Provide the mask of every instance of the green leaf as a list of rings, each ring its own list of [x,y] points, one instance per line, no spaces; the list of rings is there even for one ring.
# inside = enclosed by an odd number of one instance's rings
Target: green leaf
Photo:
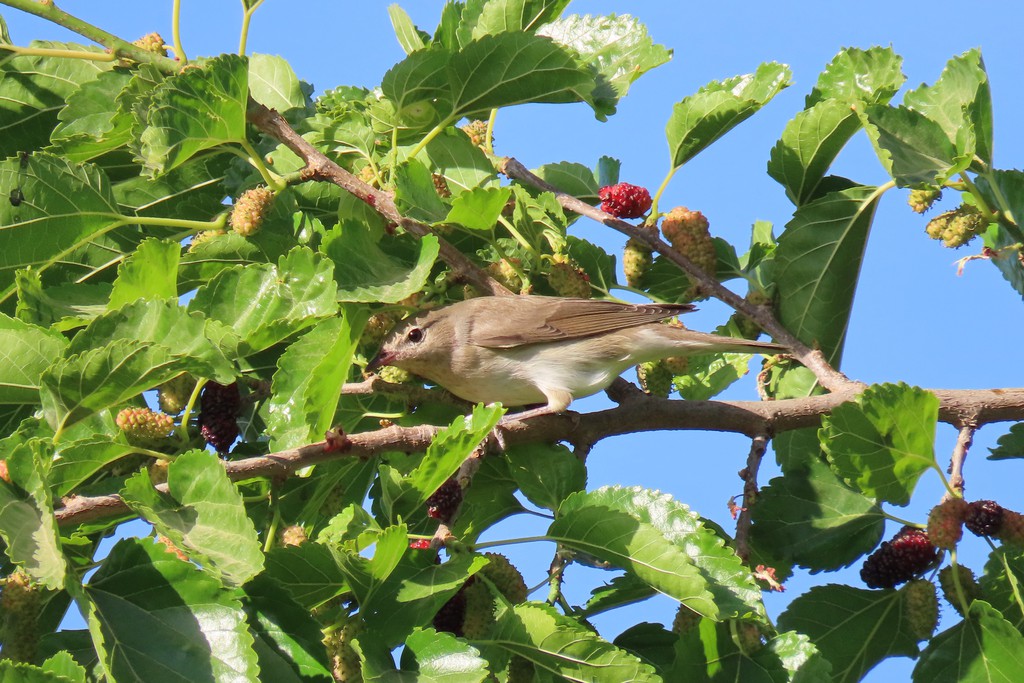
[[[324,240],[321,250],[335,263],[334,277],[337,283],[336,297],[341,301],[395,303],[418,291],[424,286],[439,252],[439,242],[432,234],[416,240],[406,236],[404,244],[395,244],[400,240],[371,234],[363,225],[345,221],[334,228]]]
[[[645,600],[655,595],[656,591],[633,574],[628,573],[615,577],[609,582],[592,590],[591,595],[579,616],[588,618],[593,615],[623,606]]]
[[[97,434],[90,437],[58,444],[56,454],[47,478],[54,495],[62,498],[101,470],[107,465],[138,450],[133,446],[112,440],[112,434]]]
[[[818,187],[837,155],[861,125],[859,118],[846,100],[829,99],[817,102],[797,115],[787,125],[780,139],[773,148],[768,166],[768,174],[782,185],[791,201],[798,206],[805,204],[813,198]]]
[[[85,668],[76,662],[74,658],[67,652],[58,652],[53,655],[44,661],[41,668],[54,675],[60,677],[64,683],[68,681],[75,683],[87,683],[88,678]]]
[[[59,436],[62,431],[74,424],[104,409],[124,402],[190,369],[186,360],[171,355],[167,348],[156,344],[121,339],[104,346],[58,360],[42,375],[41,400],[46,420]]]
[[[38,270],[45,270],[74,250],[98,238],[121,223],[122,218],[106,176],[94,166],[73,164],[64,159],[43,153],[35,153],[24,163],[14,158],[0,161],[0,188],[19,188],[25,200],[16,206],[10,201],[0,201],[0,225],[8,226],[0,232],[0,301],[10,297],[14,290],[14,271],[28,267]],[[39,239],[44,233],[47,239]]]
[[[158,178],[139,176],[117,183],[114,187],[114,194],[119,204],[139,215],[150,216],[173,216],[177,218],[197,220],[209,220],[225,210],[223,203],[224,191],[222,186],[231,157],[225,154],[207,154],[196,157]]]
[[[888,102],[900,88],[905,80],[902,70],[902,58],[889,47],[875,47],[866,50],[857,48],[845,48],[836,55],[819,76],[817,83],[807,98],[807,108],[831,98],[852,104],[858,102],[873,104]]]
[[[737,76],[720,81],[712,81],[675,105],[666,128],[672,168],[681,166],[731,129],[755,113],[783,89],[790,85],[791,73],[787,65],[771,62],[760,65],[755,73]]]
[[[1018,630],[1024,628],[1024,606],[1020,601],[1019,591],[1024,582],[1024,548],[1011,545],[1003,545],[991,552],[985,566],[985,572],[979,579],[982,597]]]
[[[815,570],[833,570],[850,564],[879,543],[884,529],[885,517],[873,501],[843,484],[825,464],[815,459],[809,461],[807,468],[788,471],[785,476],[773,478],[762,490],[752,514],[754,522],[752,538],[759,547]]]
[[[424,153],[428,161],[429,168],[444,176],[452,195],[456,197],[465,191],[480,187],[497,187],[497,177],[493,165],[479,146],[474,144],[465,133],[448,128],[445,133],[437,136],[427,146]]]
[[[328,548],[320,543],[305,543],[299,546],[276,547],[266,555],[266,574],[280,583],[303,608],[310,610],[323,604],[348,590],[344,574]]]
[[[833,468],[846,482],[866,495],[898,505],[907,505],[918,480],[923,472],[936,466],[933,446],[938,419],[939,399],[931,392],[901,383],[870,386],[853,401],[839,405],[822,418],[819,440]]]
[[[888,657],[905,656],[914,657],[918,652],[917,639],[909,625],[904,603],[899,592],[893,590],[873,591],[842,585],[831,584],[812,588],[794,600],[778,619],[778,628],[785,631],[792,630],[807,635],[832,666],[832,680],[836,683],[856,683],[879,662]]]
[[[739,647],[729,624],[703,620],[698,627],[684,634],[678,641],[675,648],[676,659],[673,666],[665,670],[664,680],[695,681],[790,681],[829,683],[833,680],[830,674],[830,665],[806,636],[791,632],[787,632],[769,640],[764,646],[751,651],[745,651]]]
[[[178,558],[162,544],[142,539],[122,539],[115,546],[84,589],[93,607],[96,627],[93,637],[105,660],[105,665],[113,678],[122,683],[160,681],[168,683],[220,680],[259,680],[253,637],[246,626],[245,614],[235,591],[225,590],[213,576]]]
[[[57,122],[57,114],[65,105],[71,95],[80,87],[114,66],[112,62],[56,57],[5,54],[0,67],[0,158],[14,155],[20,151],[33,151],[46,145]],[[103,48],[47,41],[32,41],[30,47],[103,53]]]
[[[648,35],[647,28],[635,16],[614,14],[609,16],[572,15],[545,25],[538,32],[574,50],[593,70],[597,77],[594,98],[613,111],[616,103],[627,94],[631,84],[646,72],[669,61],[673,51],[655,43]]]
[[[439,196],[430,170],[419,159],[408,159],[396,168],[394,178],[396,205],[403,214],[411,218],[431,223],[441,221],[448,212],[448,208]]]
[[[420,683],[479,683],[487,679],[489,675],[487,664],[476,649],[449,633],[436,631],[430,628],[414,631],[405,641],[405,652],[411,656],[415,663],[415,680]]]
[[[451,224],[457,224],[469,229],[478,230],[493,230],[511,195],[511,190],[507,188],[476,188],[469,191],[463,192],[452,200],[452,207],[443,222]]]
[[[456,119],[465,114],[520,104],[588,102],[595,110],[595,115],[601,120],[613,111],[606,104],[592,101],[594,81],[588,69],[579,64],[574,53],[545,37],[523,33],[503,33],[474,40],[453,56],[450,63],[451,109],[448,118]]]
[[[620,681],[660,683],[661,679],[650,666],[642,662],[638,658],[602,639],[589,628],[570,617],[562,615],[549,605],[542,603],[525,603],[505,608],[499,615],[489,643],[532,662],[539,671],[547,671],[566,680],[583,681]]]
[[[0,314],[0,404],[13,405],[40,403],[39,390],[42,372],[57,358],[61,356],[67,346],[67,342],[61,334]]]
[[[65,677],[58,673],[26,663],[17,663],[11,660],[2,660],[0,664],[0,682],[5,683],[69,683],[72,679]],[[84,668],[82,672],[84,677]]]
[[[586,468],[582,460],[561,444],[545,444],[537,443],[519,445],[510,447],[507,453],[509,471],[524,495],[535,505],[554,511],[566,497],[575,492],[585,490],[587,478]]]
[[[516,497],[517,484],[509,472],[507,458],[488,457],[484,459],[482,465],[473,478],[472,485],[464,490],[462,503],[451,531],[460,539],[467,543],[474,543],[479,535],[502,519],[525,510]]]
[[[276,451],[296,447],[320,438],[332,426],[342,387],[348,377],[354,351],[366,318],[365,311],[349,308],[345,316],[326,319],[290,345],[278,360],[272,384],[271,395],[266,404],[266,430],[270,438],[270,449]]]
[[[424,37],[416,27],[409,15],[397,4],[388,5],[388,13],[398,41],[406,54],[410,54],[425,47]]]
[[[468,553],[458,554],[442,564],[435,564],[434,559],[423,554],[407,553],[408,541],[405,525],[388,528],[378,536],[377,546],[373,558],[369,560],[345,548],[339,548],[335,554],[360,605],[360,617],[390,648],[400,643],[416,628],[428,626],[439,608],[460,589],[469,576],[480,570],[486,563],[486,558]]]
[[[515,480],[525,497],[533,504],[552,511],[557,510],[562,501],[570,495],[585,489],[587,485],[587,466],[565,446],[558,443],[525,443],[521,445],[512,446],[508,453],[509,472]]]
[[[471,2],[463,9],[459,29],[460,35],[465,37],[464,44],[471,38],[479,38],[486,35],[493,35],[515,31],[536,32],[542,27],[555,20],[569,4],[569,0],[489,0],[485,2]]]
[[[16,315],[18,319],[59,332],[76,329],[85,325],[92,319],[106,311],[111,289],[110,283],[74,283],[43,288],[41,275],[38,271],[25,269],[15,272],[15,283],[17,294]]]
[[[332,262],[304,247],[296,247],[280,258],[278,265],[255,264],[244,267],[236,266],[224,270],[199,289],[189,305],[189,311],[200,311],[232,328],[241,340],[240,354],[244,356],[265,349],[337,312]]]
[[[287,61],[278,55],[253,54],[248,57],[248,83],[249,93],[253,99],[267,107],[274,109],[284,114],[294,109],[304,110],[307,105],[307,95],[302,84]]]
[[[973,156],[973,151],[959,152],[939,124],[918,111],[903,106],[871,105],[865,108],[865,119],[869,134],[881,162],[899,187],[923,187],[941,185],[949,178],[967,169]]]
[[[118,275],[110,295],[109,308],[114,309],[142,298],[161,299],[175,298],[177,294],[177,273],[181,247],[176,241],[148,239],[143,241],[135,252],[118,267]]]
[[[150,176],[159,176],[182,164],[199,152],[229,143],[237,143],[245,139],[246,113],[248,93],[248,63],[245,57],[229,54],[208,60],[198,68],[188,69],[160,83],[152,93],[148,109],[140,114],[140,132],[133,151]]]
[[[314,680],[332,681],[327,655],[322,642],[323,636],[319,623],[276,582],[262,574],[244,586],[245,597],[244,606],[250,628],[256,638],[255,648],[259,658],[261,680],[285,681],[290,679],[296,682]]]
[[[425,505],[429,497],[449,478],[453,475],[461,464],[488,435],[505,412],[501,406],[484,406],[478,403],[470,416],[458,416],[450,425],[435,435],[421,462],[405,479],[397,497],[386,496],[383,502],[386,515],[389,519],[408,518]]]
[[[230,480],[218,456],[207,451],[192,450],[176,457],[168,469],[168,493],[164,494],[154,489],[147,472],[141,471],[127,480],[121,494],[128,505],[212,574],[230,585],[241,585],[263,570],[264,559],[252,520],[247,516],[241,495]]]
[[[235,374],[234,366],[215,342],[227,331],[205,319],[200,312],[189,312],[174,299],[158,300],[136,298],[130,303],[94,319],[87,328],[75,336],[67,352],[68,357],[77,354],[84,356],[117,340],[150,344],[163,350],[168,358],[187,361],[191,372],[227,384],[234,380]]]
[[[100,73],[97,78],[87,82],[68,97],[66,106],[58,113],[59,124],[53,129],[50,138],[54,145],[53,150],[69,160],[77,162],[89,161],[106,153],[125,146],[131,138],[132,118],[122,111],[120,99],[122,94],[136,76],[122,68]]]
[[[587,240],[579,238],[573,235],[568,235],[565,239],[565,251],[589,276],[591,285],[605,292],[611,291],[617,284],[614,258],[599,246]]]
[[[987,603],[976,599],[972,604],[965,620],[932,638],[913,671],[913,680],[917,683],[992,683],[996,682],[1015,683],[1024,669],[1024,636]]]
[[[696,612],[713,619],[744,615],[763,615],[760,593],[750,575],[734,552],[700,522],[699,516],[666,494],[640,488],[603,487],[595,491],[572,494],[561,503],[547,536],[564,546],[596,557],[631,572],[655,589],[678,600]]]
[[[878,199],[877,188],[860,186],[828,194],[798,208],[782,234],[775,255],[775,274],[778,291],[777,313],[781,323],[804,342],[822,350],[829,361],[835,365],[840,357],[867,237]]]
[[[63,588],[66,568],[61,551],[58,528],[53,513],[52,497],[46,483],[46,468],[53,456],[52,447],[47,440],[34,439],[24,443],[14,443],[10,438],[0,443],[0,459],[6,460],[10,483],[0,480],[0,534],[5,544],[4,553],[14,563],[20,565],[31,578],[49,589]]]
[[[558,162],[542,166],[532,171],[540,178],[554,187],[589,204],[593,204],[599,201],[598,194],[600,186],[593,170],[582,164],[569,162]]]
[[[983,235],[985,246],[993,250],[994,256],[990,259],[1017,293],[1024,296],[1024,267],[1016,257],[1018,251],[1017,244],[1024,240],[1024,236],[1019,229],[1009,229],[1001,224],[992,224]],[[976,186],[989,206],[1005,206],[1015,215],[1024,210],[1024,172],[1017,170],[994,170],[976,178]]]
[[[610,113],[591,100],[594,82],[589,70],[580,64],[573,53],[548,38],[520,32],[481,36],[454,52],[438,46],[414,52],[386,73],[380,85],[384,94],[400,111],[424,102],[430,102],[443,121],[452,122],[463,116],[495,108],[530,103],[562,103],[588,101],[594,108],[599,119]]]
[[[995,448],[990,448],[990,454],[987,459],[994,460],[1024,458],[1024,423],[1018,423],[1011,426],[1007,433],[999,437]]]
[[[662,624],[647,622],[640,622],[624,630],[613,640],[613,644],[637,656],[643,661],[654,666],[657,673],[664,679],[664,672],[670,668],[675,658],[675,647],[679,639],[679,635],[666,629]]]
[[[992,163],[992,106],[989,82],[979,48],[974,48],[951,59],[934,85],[922,85],[904,95],[904,104],[938,124],[961,156],[979,156],[987,165]]]

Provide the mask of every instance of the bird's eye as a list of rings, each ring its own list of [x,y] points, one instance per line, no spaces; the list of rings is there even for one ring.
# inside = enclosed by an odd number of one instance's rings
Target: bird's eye
[[[419,328],[412,328],[407,334],[407,338],[410,342],[415,343],[419,343],[423,338],[423,331]]]

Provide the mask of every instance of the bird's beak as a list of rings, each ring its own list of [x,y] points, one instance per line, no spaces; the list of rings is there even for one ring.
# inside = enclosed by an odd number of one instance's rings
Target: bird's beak
[[[367,365],[365,369],[368,372],[375,372],[381,368],[390,364],[394,360],[395,354],[392,352],[387,352],[382,349]]]

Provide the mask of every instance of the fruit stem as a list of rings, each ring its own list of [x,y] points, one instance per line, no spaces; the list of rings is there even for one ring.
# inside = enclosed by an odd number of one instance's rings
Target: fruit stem
[[[488,119],[484,143],[485,151],[489,154],[493,154],[493,132],[498,110],[497,108],[492,108]]]
[[[265,164],[261,156],[246,138],[242,138],[239,142],[245,152],[245,157],[257,170],[263,178],[269,188],[276,194],[280,193],[286,187],[286,183],[270,171]]]
[[[416,157],[433,139],[447,128],[453,121],[449,119],[444,119],[432,128],[427,134],[413,149],[408,155],[407,158],[411,159]]]
[[[262,552],[267,553],[273,548],[281,518],[279,506],[277,502],[277,498],[271,494],[270,500],[273,508],[273,514],[271,522],[268,528]]]
[[[644,221],[646,225],[655,225],[658,217],[660,215],[658,210],[660,198],[675,174],[682,166],[677,166],[670,169],[657,190],[653,198],[648,218]]]
[[[966,595],[960,580],[960,573],[958,570],[958,566],[956,548],[950,550],[950,556],[954,571],[951,572],[953,579],[954,586],[957,598],[961,606],[961,612],[966,618],[969,608],[969,604],[967,600]]]
[[[173,0],[172,13],[172,32],[173,50],[180,64],[183,65],[188,62],[181,40],[181,24],[180,20],[181,0]]]
[[[196,383],[182,414],[181,421],[176,431],[179,438],[183,443],[189,442],[188,427],[190,417],[196,402],[200,395],[202,389],[209,380],[205,378],[200,378]]]

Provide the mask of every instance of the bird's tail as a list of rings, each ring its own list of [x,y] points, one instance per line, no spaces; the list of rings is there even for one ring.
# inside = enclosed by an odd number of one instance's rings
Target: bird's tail
[[[787,351],[786,347],[775,343],[738,338],[693,331],[679,328],[675,338],[675,345],[683,355],[694,355],[704,353],[725,352],[759,354],[757,353],[774,354],[783,353]]]

